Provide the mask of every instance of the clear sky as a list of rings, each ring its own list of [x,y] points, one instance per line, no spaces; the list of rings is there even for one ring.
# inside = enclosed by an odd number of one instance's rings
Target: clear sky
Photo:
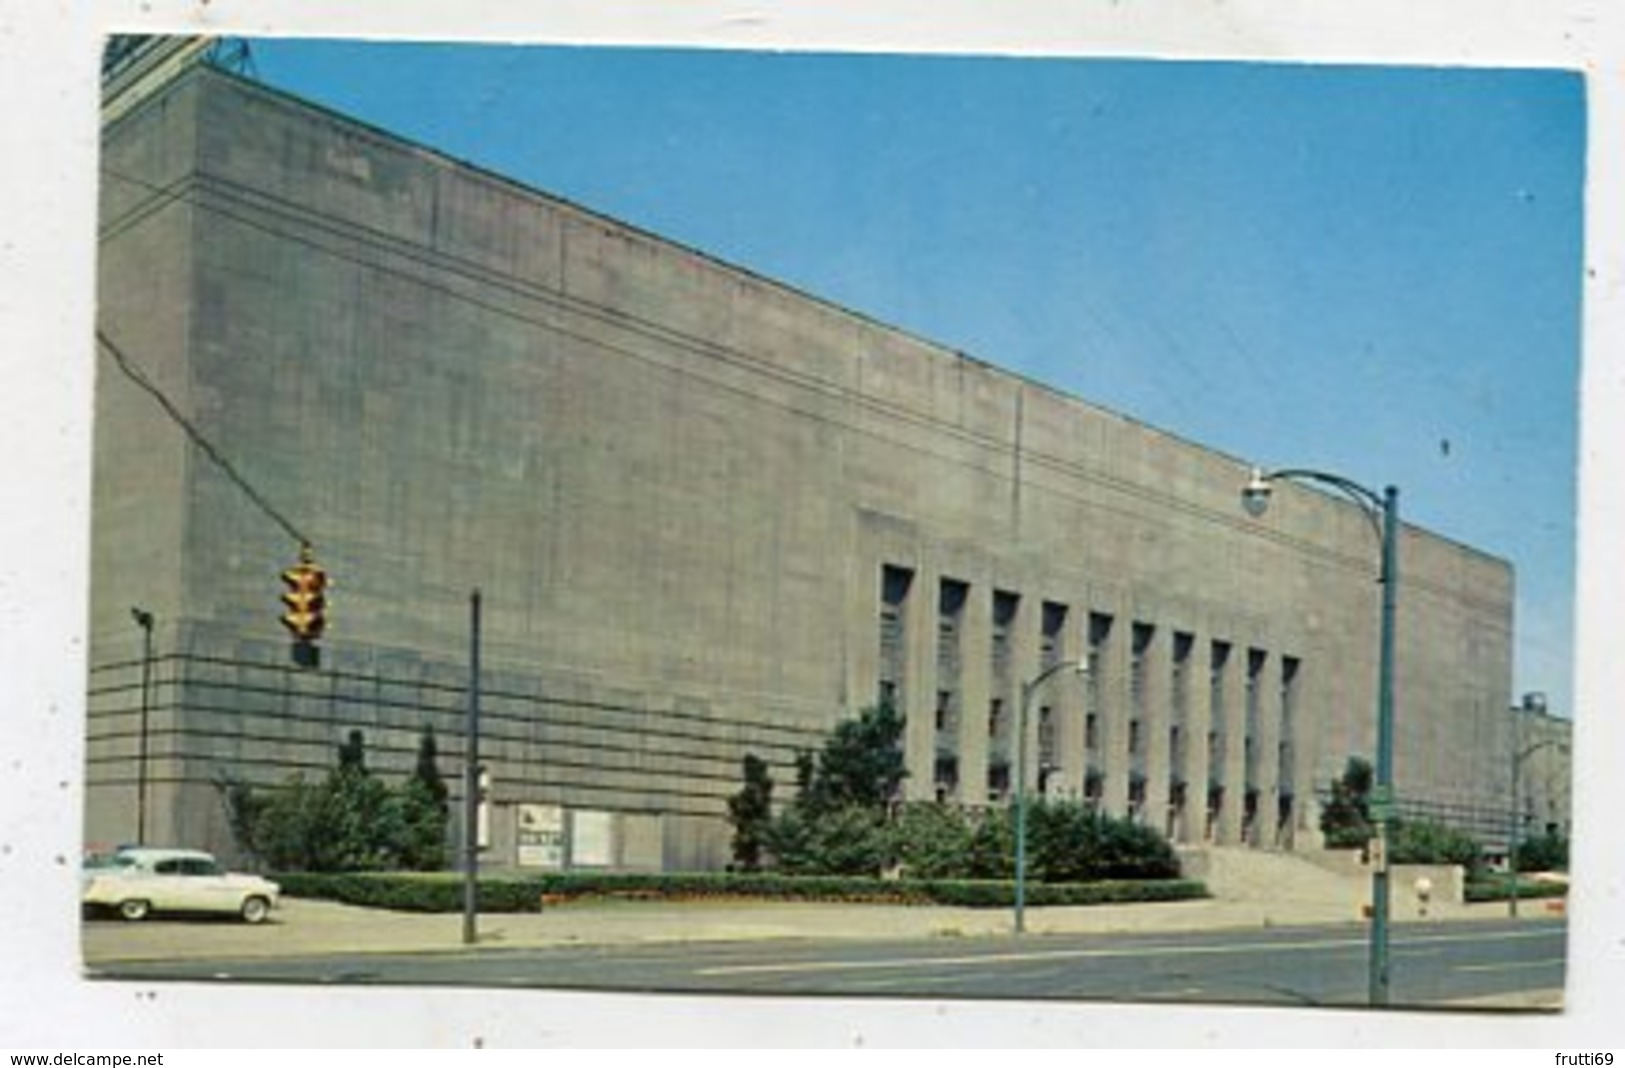
[[[260,79],[458,157],[1261,466],[1326,468],[1375,488],[1397,483],[1406,519],[1513,561],[1518,583],[1515,692],[1545,690],[1561,715],[1571,708],[1576,439],[1586,102],[1579,76],[1549,71],[485,46],[418,46],[258,40],[253,51]]]

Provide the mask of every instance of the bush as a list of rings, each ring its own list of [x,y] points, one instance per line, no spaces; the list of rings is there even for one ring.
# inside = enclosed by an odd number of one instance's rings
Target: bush
[[[283,872],[352,872],[396,869],[431,870],[444,867],[448,810],[445,787],[434,764],[433,735],[426,732],[415,773],[397,790],[366,770],[361,731],[352,731],[338,752],[338,765],[319,783],[310,783],[297,773],[279,787],[264,792],[227,779],[219,784],[237,846],[263,866]]]
[[[1420,820],[1395,821],[1390,824],[1388,846],[1390,862],[1398,864],[1447,864],[1460,865],[1470,873],[1479,871],[1483,866],[1482,848],[1479,842],[1466,834],[1440,823]]]
[[[728,799],[728,818],[734,829],[732,844],[733,859],[737,870],[752,872],[759,870],[772,817],[771,811],[773,783],[766,762],[753,754],[746,754],[742,761],[743,787]]]
[[[1361,757],[1351,756],[1347,761],[1342,776],[1331,783],[1331,794],[1320,816],[1320,826],[1327,848],[1349,848],[1364,847],[1374,834],[1369,809],[1369,801],[1374,775],[1372,765]]]
[[[766,831],[766,843],[775,860],[777,869],[790,874],[811,875],[878,875],[893,864],[895,855],[894,840],[886,826],[883,812],[852,806],[821,812],[814,812],[796,804],[782,814]]]
[[[1567,871],[1569,862],[1569,844],[1566,838],[1555,832],[1548,832],[1542,836],[1521,841],[1517,850],[1516,861],[1518,870],[1531,872],[1548,871]]]
[[[894,845],[892,852],[907,878],[929,879],[946,878],[969,872],[974,832],[968,821],[955,810],[935,803],[911,803],[901,807],[891,828]]]
[[[1503,901],[1510,897],[1513,883],[1510,877],[1500,874],[1484,874],[1467,882],[1464,891],[1464,901],[1468,903]],[[1539,899],[1567,896],[1568,884],[1555,882],[1520,878],[1517,882],[1519,899]]]
[[[1107,880],[1177,879],[1180,866],[1172,846],[1154,830],[1124,818],[1105,816],[1077,801],[1054,802],[1041,799],[1027,806],[1027,875],[1032,881],[1047,883],[1092,883]],[[970,879],[1008,879],[1014,876],[1015,814],[1012,808],[985,814],[971,833],[965,868],[953,873]]]

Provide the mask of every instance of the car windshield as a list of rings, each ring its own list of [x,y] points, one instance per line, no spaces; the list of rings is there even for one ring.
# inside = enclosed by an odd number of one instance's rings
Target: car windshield
[[[134,865],[134,859],[124,854],[118,853],[99,853],[86,856],[83,864],[86,870],[129,867]]]

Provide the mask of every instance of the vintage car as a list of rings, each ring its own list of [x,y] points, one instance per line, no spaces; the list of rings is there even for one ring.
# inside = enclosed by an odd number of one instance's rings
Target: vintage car
[[[130,847],[88,859],[82,876],[82,902],[87,910],[112,910],[126,920],[137,921],[156,913],[234,914],[249,923],[263,923],[279,900],[279,885],[256,875],[225,872],[211,854],[195,850]]]

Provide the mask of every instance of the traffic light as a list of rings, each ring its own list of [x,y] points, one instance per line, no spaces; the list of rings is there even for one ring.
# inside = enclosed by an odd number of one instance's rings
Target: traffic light
[[[299,564],[282,572],[282,580],[288,588],[280,597],[286,608],[279,619],[295,639],[293,654],[295,662],[303,666],[315,667],[318,660],[315,642],[321,636],[326,624],[326,608],[325,591],[327,584],[327,573],[315,563],[312,548],[308,544],[302,547]]]

